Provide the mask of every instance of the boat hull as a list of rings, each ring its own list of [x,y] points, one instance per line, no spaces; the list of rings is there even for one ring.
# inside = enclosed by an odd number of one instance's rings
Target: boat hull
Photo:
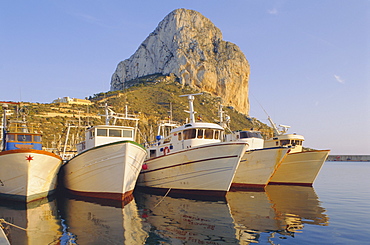
[[[208,196],[224,196],[229,189],[237,167],[247,147],[247,143],[232,143],[222,142],[224,143],[211,144],[192,148],[162,156],[149,159],[145,163],[147,169],[141,171],[138,179],[137,186],[150,188],[154,190],[163,190],[185,194]]]
[[[123,201],[131,197],[139,173],[143,162],[147,154],[145,149],[136,143],[131,141],[122,141],[96,147],[77,155],[64,165],[64,187],[76,195],[96,198],[100,198]]]
[[[27,149],[19,149],[15,150],[11,150],[0,152],[0,197],[13,200],[30,202],[50,195],[56,189],[58,172],[62,164],[62,159],[53,153],[41,150]]]
[[[312,186],[317,176],[328,156],[330,150],[317,150],[315,151],[307,151],[303,152],[289,153],[275,172],[271,178],[269,184],[280,184],[291,185]]]
[[[234,189],[259,189],[263,190],[268,183],[271,177],[286,156],[289,150],[288,148],[278,147],[276,148],[268,148],[258,149],[246,151],[241,160],[234,177],[231,188]]]

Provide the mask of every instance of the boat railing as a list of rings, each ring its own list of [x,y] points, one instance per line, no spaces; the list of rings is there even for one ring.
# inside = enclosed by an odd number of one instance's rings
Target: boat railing
[[[28,125],[23,121],[16,121],[10,120],[9,123],[7,130],[8,132],[17,133],[37,133],[38,131],[36,127],[32,125]]]

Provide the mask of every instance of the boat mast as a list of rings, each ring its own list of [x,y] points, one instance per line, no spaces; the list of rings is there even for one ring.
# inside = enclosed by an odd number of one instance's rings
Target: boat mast
[[[192,94],[180,95],[180,97],[188,97],[189,105],[189,111],[185,111],[189,113],[190,121],[190,123],[194,123],[195,121],[195,116],[196,112],[194,110],[193,102],[195,98],[193,97],[196,95],[200,95],[204,93],[199,93],[195,94]]]
[[[4,150],[5,149],[6,141],[5,143],[6,134],[7,120],[6,118],[8,106],[7,104],[3,104],[2,106],[3,110],[3,114],[2,129],[2,145],[1,150]]]
[[[271,116],[268,116],[268,120],[273,128],[274,132],[276,135],[277,136],[281,135],[281,133],[278,129],[275,124],[270,117]]]

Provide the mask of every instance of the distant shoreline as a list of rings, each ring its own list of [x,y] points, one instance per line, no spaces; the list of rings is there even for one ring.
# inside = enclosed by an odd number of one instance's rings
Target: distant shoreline
[[[370,162],[370,155],[329,155],[326,161],[357,161],[355,162],[361,161]]]

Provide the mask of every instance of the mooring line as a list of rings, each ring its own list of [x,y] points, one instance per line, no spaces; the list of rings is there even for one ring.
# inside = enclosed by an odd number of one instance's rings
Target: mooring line
[[[170,187],[167,192],[163,197],[154,207],[155,208],[160,204],[169,193],[171,189]]]
[[[5,219],[0,219],[0,226],[2,222],[3,223],[4,223],[19,229],[26,231],[26,229],[19,226],[13,224],[4,220]]]

